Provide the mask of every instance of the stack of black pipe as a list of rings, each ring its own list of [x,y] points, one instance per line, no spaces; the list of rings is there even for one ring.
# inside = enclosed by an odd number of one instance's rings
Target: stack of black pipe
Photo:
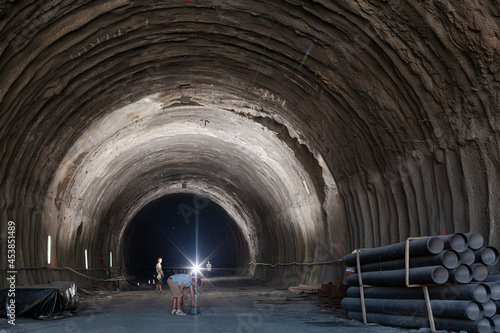
[[[471,232],[467,234],[457,233],[448,235],[415,239],[409,241],[409,288],[406,284],[405,259],[405,242],[398,243],[359,252],[360,273],[357,269],[357,259],[355,253],[345,256],[344,263],[348,266],[355,268],[356,273],[346,277],[349,287],[346,298],[342,300],[341,306],[348,311],[349,318],[363,321],[359,282],[359,274],[361,274],[367,318],[368,322],[411,328],[419,328],[430,327],[423,286],[427,286],[436,329],[441,330],[487,333],[500,332],[500,301],[500,276],[488,277],[488,267],[497,264],[499,260],[499,253],[496,248],[484,245],[484,238],[478,233]]]
[[[500,324],[500,300],[496,299],[498,300],[495,300],[496,308],[496,316],[493,317],[494,323],[495,321],[496,328],[495,332],[500,332],[500,328],[499,330]],[[490,275],[482,282],[495,285],[500,285],[500,275]],[[491,300],[494,300],[493,296]]]

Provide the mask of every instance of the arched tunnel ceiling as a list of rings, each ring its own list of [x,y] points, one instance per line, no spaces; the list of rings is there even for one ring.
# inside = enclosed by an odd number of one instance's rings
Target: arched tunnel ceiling
[[[69,1],[55,0],[50,2],[0,1],[0,70],[1,206],[4,219],[25,221],[21,234],[35,239],[35,246],[45,243],[34,234],[58,234],[61,250],[67,247],[62,239],[75,239],[91,245],[96,228],[108,236],[106,250],[120,243],[109,234],[116,228],[123,230],[135,212],[152,200],[178,191],[183,180],[190,184],[185,192],[205,196],[224,208],[246,233],[249,243],[260,241],[268,252],[278,253],[287,237],[312,250],[321,242],[323,249],[341,249],[330,256],[340,255],[356,246],[375,246],[411,236],[473,230],[483,232],[492,244],[500,243],[495,227],[499,217],[499,56],[500,7],[495,1],[435,1],[417,2],[385,1],[244,1]],[[89,228],[79,236],[74,233],[82,222]],[[253,259],[265,258],[262,248]],[[269,234],[279,239],[272,244]]]

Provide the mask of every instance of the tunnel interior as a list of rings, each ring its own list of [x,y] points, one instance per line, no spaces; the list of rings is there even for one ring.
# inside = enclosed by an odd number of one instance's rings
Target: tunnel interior
[[[458,1],[314,1],[292,0],[236,2],[223,0],[191,1],[114,0],[98,1],[0,1],[0,195],[1,221],[15,221],[20,284],[44,283],[49,279],[78,280],[82,274],[93,278],[122,275],[134,254],[128,244],[141,244],[139,221],[146,207],[152,207],[145,216],[162,217],[155,203],[199,197],[209,201],[227,237],[230,253],[245,252],[243,257],[221,260],[221,264],[245,266],[248,274],[287,283],[316,283],[342,279],[342,257],[356,248],[386,245],[413,237],[472,231],[480,232],[491,246],[499,246],[500,190],[500,28],[498,4],[491,2]],[[7,267],[7,247],[0,247],[0,266]],[[7,223],[0,224],[1,237],[7,236]],[[5,269],[0,280],[5,283]]]
[[[190,272],[196,263],[202,268],[201,274],[206,273],[203,269],[209,260],[219,275],[231,275],[244,273],[248,259],[248,245],[240,230],[228,214],[219,206],[209,200],[186,194],[177,195],[173,194],[155,200],[147,204],[135,215],[126,229],[123,238],[124,265],[127,269],[129,275],[134,276],[141,281],[147,278],[151,278],[158,256],[163,259],[162,265],[165,272],[171,274],[175,271],[182,270]]]

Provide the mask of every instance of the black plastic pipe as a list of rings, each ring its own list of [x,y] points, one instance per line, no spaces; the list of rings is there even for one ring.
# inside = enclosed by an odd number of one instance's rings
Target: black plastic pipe
[[[490,300],[490,301],[481,304],[481,305],[483,309],[484,316],[487,317],[491,317],[495,315],[497,311],[497,307],[495,302]]]
[[[371,263],[405,258],[405,242],[401,242],[399,243],[393,244],[375,248],[368,250],[360,251],[359,255],[360,261],[360,265]],[[439,254],[444,248],[444,242],[441,238],[432,236],[430,237],[422,238],[409,241],[409,251],[410,257],[425,256]],[[346,266],[352,267],[356,267],[356,254],[352,253],[344,257],[344,262]]]
[[[473,250],[469,248],[470,249],[467,249],[463,252],[460,253],[461,263],[465,265],[470,265],[474,263],[475,259],[475,255]]]
[[[482,318],[476,321],[453,319],[433,318],[437,330],[446,330],[459,332],[464,331],[471,333],[494,333],[494,321],[490,318]],[[393,326],[409,328],[430,328],[429,318],[425,317],[407,316],[402,316],[373,313],[367,313],[367,322],[376,323],[389,326]],[[349,312],[347,317],[359,321],[363,321],[363,317],[361,312]]]
[[[484,265],[488,266],[495,265],[499,260],[499,252],[495,247],[487,246],[475,251],[474,252],[475,258],[475,262],[484,264]]]
[[[489,289],[487,290],[489,291],[491,300],[496,301],[500,300],[500,284],[496,282],[486,282],[484,281],[479,283],[484,286]]]
[[[452,269],[456,268],[460,265],[461,261],[460,257],[458,253],[452,250],[445,250],[440,253],[436,255],[419,257],[411,257],[408,265],[412,268],[417,267],[434,266],[441,265],[448,269]],[[384,261],[366,264],[361,266],[361,271],[364,272],[373,271],[405,269],[405,259],[398,259],[396,260]],[[358,267],[355,267],[356,272]]]
[[[453,285],[431,286],[428,287],[429,296],[431,299],[454,300],[471,300],[483,303],[490,300],[490,289],[481,283],[474,284]],[[368,288],[364,288],[364,298],[390,299],[418,299],[423,300],[424,298],[423,288],[389,287],[372,287]],[[356,298],[360,297],[360,287],[349,287],[347,291],[347,297]]]
[[[459,253],[460,253],[464,251],[468,248],[468,239],[466,235],[461,233],[455,233],[453,234],[446,235],[442,236],[438,236],[444,241],[444,248],[447,249],[451,249]]]
[[[495,282],[500,283],[500,275],[489,275],[488,277],[484,279],[484,282]]]
[[[488,275],[487,267],[484,265],[480,263],[475,263],[469,266],[472,270],[473,280],[476,281],[480,282],[485,280]]]
[[[484,246],[484,237],[480,234],[476,232],[469,232],[471,233],[467,233],[463,234],[467,237],[468,241],[468,247],[473,250],[477,250]]]
[[[428,267],[409,268],[409,284],[442,284],[448,281],[449,275],[448,270],[441,266],[432,266]],[[400,270],[381,271],[361,273],[362,281],[363,285],[384,286],[405,286],[406,282],[405,269]],[[358,273],[347,276],[347,284],[351,286],[359,286]]]
[[[452,270],[449,270],[449,280],[447,280],[451,283],[470,283],[473,279],[473,272],[471,268],[469,266],[465,265],[459,265],[458,267]]]
[[[497,314],[500,314],[500,301],[497,301],[493,303],[497,304],[496,305],[497,310]]]
[[[494,315],[494,316],[490,318],[493,320],[494,324],[494,331],[496,332],[500,332],[500,315]]]
[[[365,308],[367,313],[379,313],[397,315],[404,315],[425,316],[428,314],[425,300],[389,299],[381,299],[365,298]],[[443,318],[465,319],[470,320],[477,320],[483,317],[483,308],[477,303],[473,301],[451,300],[430,300],[433,316]],[[362,312],[361,298],[353,298],[347,297],[341,300],[341,307],[347,311]],[[496,312],[496,305],[492,302],[495,307]]]

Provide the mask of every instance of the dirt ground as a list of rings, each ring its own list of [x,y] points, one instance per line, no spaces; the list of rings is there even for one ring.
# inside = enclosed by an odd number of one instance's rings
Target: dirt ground
[[[319,306],[316,295],[298,295],[285,290],[278,290],[260,283],[260,280],[233,277],[211,278],[201,288],[198,297],[198,315],[177,316],[169,315],[172,308],[171,296],[168,286],[164,286],[165,294],[155,294],[154,287],[142,285],[130,291],[113,293],[106,292],[101,295],[80,295],[77,309],[72,316],[55,320],[37,320],[26,318],[17,318],[15,327],[6,323],[6,318],[0,321],[0,333],[11,332],[175,332],[233,332],[242,333],[265,332],[281,333],[300,332],[341,332],[346,333],[373,332],[406,333],[413,332],[428,333],[430,329],[410,330],[381,326],[366,326],[359,322],[348,319],[343,310],[323,309]],[[184,305],[184,310],[189,313],[190,308]],[[191,304],[190,299],[186,303]]]

